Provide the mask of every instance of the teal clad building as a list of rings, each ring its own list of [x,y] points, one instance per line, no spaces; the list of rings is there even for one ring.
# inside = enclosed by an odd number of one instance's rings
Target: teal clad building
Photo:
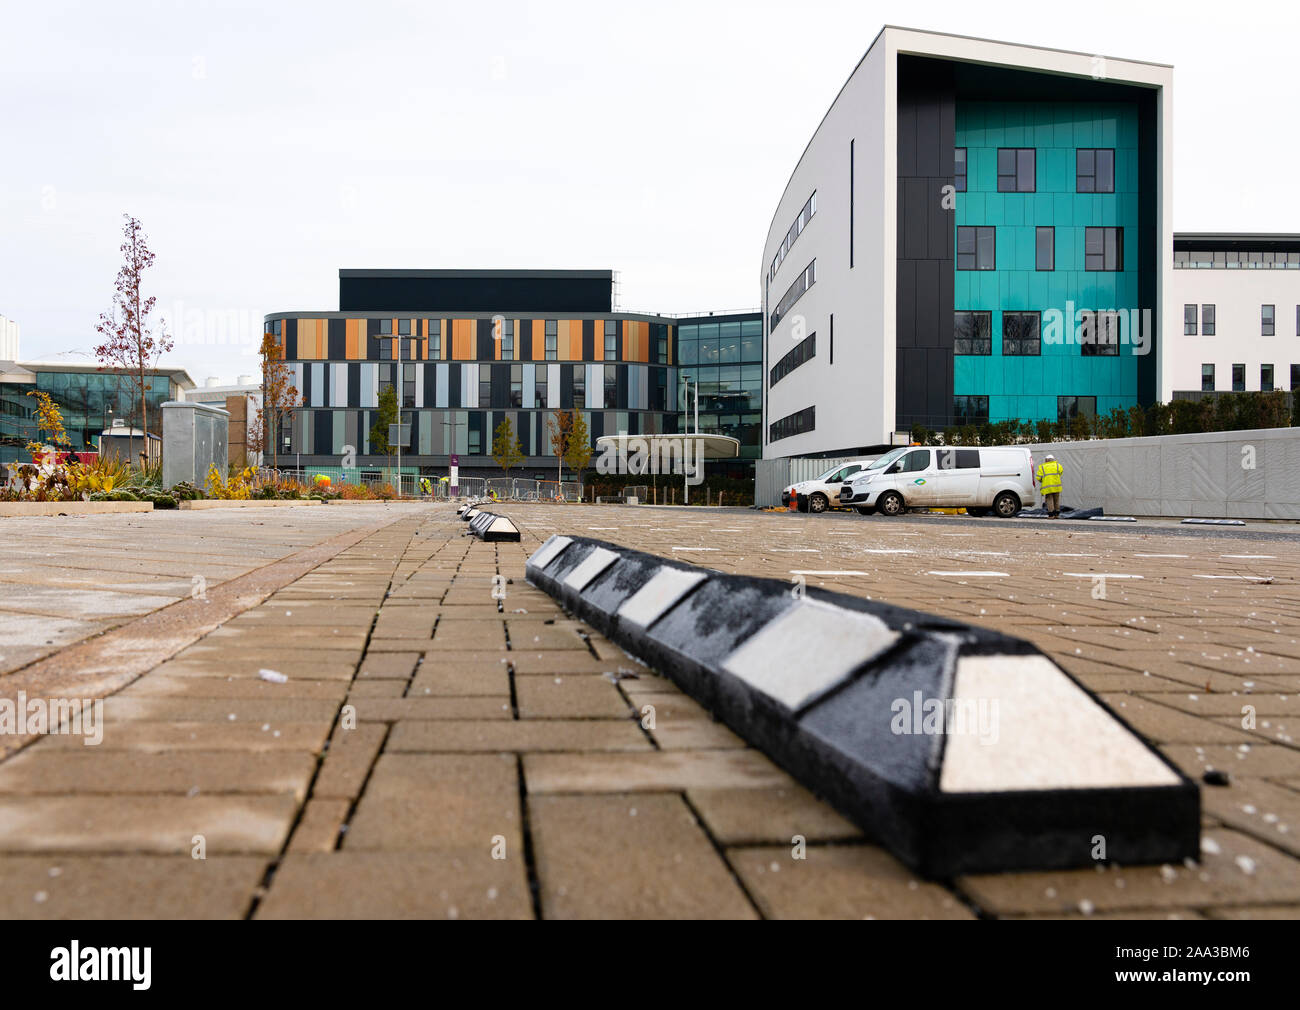
[[[1102,414],[1139,404],[1139,357],[1133,349],[1150,331],[1132,330],[1131,323],[1140,323],[1139,236],[1139,114],[1135,103],[1083,101],[956,101],[955,105],[954,421],[1068,419],[1077,413]],[[1082,314],[1123,312],[1114,322]]]

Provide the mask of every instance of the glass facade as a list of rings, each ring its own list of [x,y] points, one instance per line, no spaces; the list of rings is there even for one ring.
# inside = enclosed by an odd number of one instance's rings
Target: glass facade
[[[0,464],[30,459],[26,446],[28,442],[37,440],[36,415],[36,398],[26,395],[35,389],[47,393],[60,408],[73,452],[96,452],[100,433],[117,418],[138,427],[140,422],[138,394],[130,377],[112,372],[101,372],[92,367],[82,370],[42,370],[40,365],[31,365],[27,369],[35,373],[35,383],[0,382]],[[149,432],[161,436],[161,403],[179,398],[180,387],[170,375],[146,375]]]
[[[689,396],[679,391],[678,397],[684,411],[677,420],[679,430],[688,431],[694,427],[695,382],[699,382],[699,430],[739,439],[741,460],[754,460],[761,456],[762,395],[763,379],[761,314],[682,319],[678,328],[679,374],[690,382]]]

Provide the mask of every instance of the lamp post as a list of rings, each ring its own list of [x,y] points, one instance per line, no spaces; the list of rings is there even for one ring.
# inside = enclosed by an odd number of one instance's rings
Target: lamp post
[[[684,451],[683,465],[684,481],[684,504],[689,504],[689,469],[686,462],[686,446],[691,444],[690,439],[686,438],[683,445]],[[698,436],[699,380],[697,376],[694,385],[694,434]],[[691,383],[688,376],[683,372],[682,380],[688,395]],[[690,416],[689,406],[685,408],[685,413],[688,420]],[[698,446],[698,437],[695,444]]]

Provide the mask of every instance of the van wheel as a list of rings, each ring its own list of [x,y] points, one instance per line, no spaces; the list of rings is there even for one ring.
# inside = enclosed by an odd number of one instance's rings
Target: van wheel
[[[823,494],[819,493],[815,493],[808,499],[809,511],[813,513],[820,513],[824,512],[828,509],[829,503],[827,497]]]
[[[965,512],[966,510],[967,515],[974,517],[984,517],[988,515],[989,509],[986,507],[973,507],[967,506]]]
[[[1021,501],[1013,492],[1005,491],[997,495],[993,504],[994,511],[1000,518],[1010,518],[1016,515],[1021,509]]]
[[[857,506],[856,511],[861,515],[866,516],[870,515],[874,512],[874,508],[869,506]]]
[[[893,491],[889,491],[882,494],[877,501],[877,509],[884,516],[900,516],[905,510],[905,502],[901,495]]]

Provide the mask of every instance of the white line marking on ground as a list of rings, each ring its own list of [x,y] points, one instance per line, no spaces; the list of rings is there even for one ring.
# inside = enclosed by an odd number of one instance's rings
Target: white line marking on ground
[[[1127,574],[1103,573],[1085,573],[1063,572],[1060,574],[1070,577],[1088,578],[1127,579],[1144,579],[1143,575]]]
[[[1275,559],[1275,556],[1267,555],[1247,555],[1223,554],[1219,556],[1223,558],[1240,559]]]
[[[1188,555],[1182,554],[1154,554],[1138,553],[1133,556],[1140,558],[1171,558],[1184,559],[1188,558]]]
[[[820,553],[820,549],[802,548],[770,548],[771,552],[778,553],[804,553],[808,552],[813,553]]]
[[[803,570],[790,570],[790,574],[794,575],[813,576],[865,576],[869,574],[868,572],[849,570],[829,570],[825,571]]]
[[[1078,553],[1047,553],[1045,557],[1060,557],[1083,558],[1097,557],[1100,556],[1096,554]]]
[[[676,551],[717,551],[717,548],[701,547],[673,546],[672,549]]]
[[[1009,573],[992,571],[939,571],[930,571],[926,574],[937,576],[960,577],[1009,577]]]
[[[1272,582],[1272,576],[1225,575],[1198,575],[1192,576],[1201,579],[1228,580],[1240,580],[1258,582]]]
[[[876,549],[868,548],[865,553],[880,554],[911,554],[915,552],[908,549]]]
[[[966,555],[991,556],[1010,556],[1009,552],[961,550],[954,553]]]

